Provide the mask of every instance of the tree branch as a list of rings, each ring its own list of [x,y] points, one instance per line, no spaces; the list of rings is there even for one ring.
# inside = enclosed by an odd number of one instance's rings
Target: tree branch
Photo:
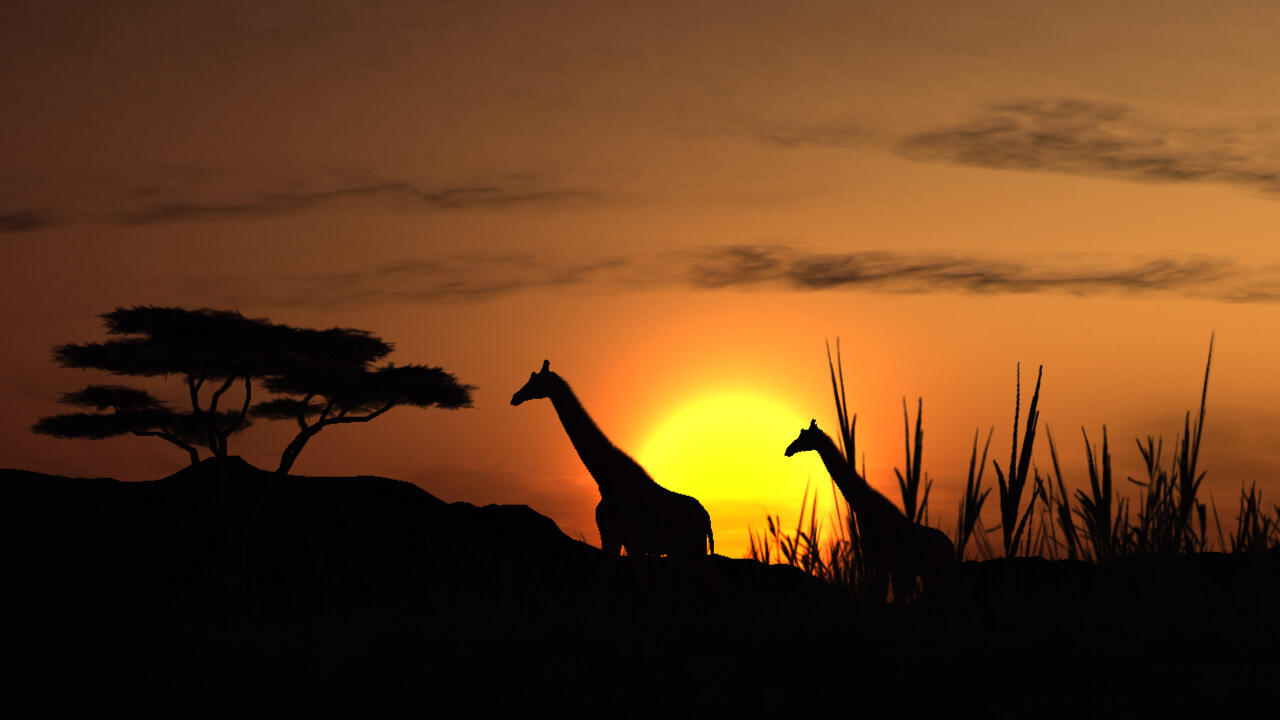
[[[330,398],[327,403],[324,409],[320,414],[316,424],[318,426],[325,424],[325,421],[333,407],[335,402],[334,398]]]
[[[339,416],[320,421],[313,427],[320,427],[337,424],[342,424],[360,422],[367,422],[373,420],[400,403],[400,398],[395,398],[379,409],[367,415],[361,416]]]
[[[379,409],[365,416],[349,416],[325,417],[334,404],[331,399],[316,423],[309,425],[304,425],[302,430],[289,444],[284,451],[277,472],[282,475],[286,475],[302,451],[307,442],[323,428],[330,425],[371,421],[398,404],[401,399],[395,398]]]
[[[301,410],[296,417],[297,423],[300,429],[304,431],[307,429],[306,417],[309,413],[305,411],[305,408],[309,407],[311,401],[314,397],[316,393],[308,393],[303,399],[301,405],[304,410]]]
[[[215,414],[220,398],[231,386],[236,378],[234,376],[227,378],[221,387],[212,394],[210,405],[208,412],[211,418]]]
[[[136,436],[145,437],[159,437],[177,446],[187,452],[192,465],[197,465],[199,462],[199,455],[197,449],[193,446],[183,441],[175,435],[167,430],[155,431],[140,431],[131,429],[130,432]]]
[[[230,434],[234,433],[245,421],[251,402],[251,396],[252,384],[250,375],[244,375],[245,391],[245,398],[239,415],[237,419],[227,427],[218,433],[223,454],[227,453],[227,442]]]
[[[203,377],[197,382],[191,374],[187,374],[187,384],[194,414],[201,412],[199,401],[199,391],[200,387],[203,383]]]

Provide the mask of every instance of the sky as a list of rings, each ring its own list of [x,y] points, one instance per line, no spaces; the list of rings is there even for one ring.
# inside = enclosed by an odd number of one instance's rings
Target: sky
[[[700,498],[710,511],[720,553],[739,557],[770,514],[792,523],[807,488],[829,499],[832,488],[815,457],[782,458],[782,450],[811,419],[835,432],[825,343],[837,338],[869,482],[897,501],[893,467],[903,467],[903,407],[924,398],[924,469],[933,480],[930,521],[951,528],[975,433],[994,432],[991,457],[1007,459],[1019,363],[1025,399],[1042,365],[1041,426],[1054,433],[1068,489],[1087,483],[1081,428],[1095,441],[1106,428],[1119,478],[1140,473],[1135,437],[1164,436],[1167,456],[1186,412],[1197,409],[1211,332],[1215,341],[1202,456],[1207,494],[1231,517],[1242,485],[1256,482],[1271,503],[1280,496],[1280,253],[1274,249],[1280,203],[1280,11],[1270,2],[554,2],[96,2],[9,2],[0,7],[0,314],[9,338],[0,376],[0,466],[64,474],[150,480],[180,469],[186,456],[157,439],[62,440],[30,433],[35,419],[62,411],[57,393],[124,379],[56,366],[52,346],[104,339],[100,313],[131,304],[226,308],[300,327],[361,327],[396,345],[390,361],[442,366],[476,388],[474,409],[396,409],[368,425],[330,428],[313,439],[293,470],[304,475],[376,474],[412,482],[448,501],[530,504],[572,535],[599,543],[592,512],[599,495],[546,401],[510,407],[510,396],[547,358],[612,441],[645,464],[659,484]],[[270,468],[291,436],[288,424],[261,422],[233,439],[231,450]],[[1043,434],[1034,460],[1050,466]],[[182,398],[175,382],[156,393]]]

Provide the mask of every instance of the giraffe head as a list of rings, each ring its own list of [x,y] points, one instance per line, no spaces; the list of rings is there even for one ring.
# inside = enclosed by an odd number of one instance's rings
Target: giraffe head
[[[531,372],[529,380],[512,396],[511,405],[517,406],[528,400],[533,399],[548,398],[550,390],[551,381],[554,376],[549,369],[549,361],[545,359],[539,372]]]
[[[818,447],[818,443],[823,433],[816,424],[816,420],[811,420],[810,426],[801,430],[798,436],[785,450],[785,456],[790,457],[796,453],[803,451],[816,450]]]

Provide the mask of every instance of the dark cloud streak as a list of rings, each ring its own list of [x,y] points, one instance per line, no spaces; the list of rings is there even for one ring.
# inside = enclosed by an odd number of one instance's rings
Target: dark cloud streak
[[[120,214],[115,220],[127,224],[142,224],[199,220],[208,220],[292,214],[346,199],[384,201],[401,208],[423,211],[438,211],[477,208],[498,209],[520,206],[561,204],[591,200],[596,194],[582,191],[525,189],[494,186],[457,187],[428,191],[406,182],[389,182],[323,191],[268,194],[246,202],[227,204],[209,204],[178,202],[158,204],[139,211]]]
[[[841,253],[815,253],[782,246],[743,245],[717,248],[694,255],[686,276],[690,285],[701,288],[723,288],[767,285],[807,291],[854,289],[915,294],[948,291],[979,293],[1033,293],[1057,291],[1085,295],[1114,291],[1143,292],[1166,292],[1227,298],[1223,285],[1243,275],[1230,261],[1208,258],[1156,259],[1120,267],[1067,267],[1043,261],[1037,263],[987,259],[975,256],[937,255],[917,255],[880,251]]]
[[[400,180],[370,183],[318,190],[268,192],[237,202],[213,202],[195,199],[180,199],[157,202],[136,209],[101,212],[65,212],[56,218],[32,209],[22,209],[0,214],[0,233],[16,233],[36,231],[57,225],[76,223],[105,223],[113,225],[144,225],[185,222],[202,222],[269,217],[296,214],[346,202],[370,204],[392,209],[413,212],[443,212],[473,209],[500,210],[522,207],[559,207],[598,202],[602,196],[596,191],[543,187],[524,178],[507,183],[483,184],[425,189],[411,182]]]
[[[871,136],[865,128],[855,123],[841,123],[824,125],[772,130],[758,133],[758,140],[763,143],[789,149],[805,147],[844,148],[858,147],[868,143]]]
[[[1001,169],[1051,172],[1151,182],[1217,182],[1245,186],[1268,193],[1280,193],[1280,166],[1274,122],[1251,126],[1195,127],[1141,117],[1126,105],[1069,99],[1055,100],[1030,100],[989,105],[985,112],[968,123],[911,135],[897,142],[895,152],[909,159]]]
[[[18,233],[39,230],[55,224],[52,218],[34,210],[24,209],[8,213],[0,214],[0,233]]]
[[[489,255],[456,255],[432,259],[405,261],[367,270],[317,275],[286,280],[284,293],[270,299],[278,304],[338,307],[387,302],[465,303],[482,301],[524,290],[616,287],[617,283],[634,283],[638,276],[632,262],[625,258],[617,257],[559,264],[547,263],[527,254]]]
[[[1114,294],[1136,297],[1180,297],[1232,302],[1280,302],[1280,266],[1245,266],[1228,259],[1198,256],[1121,262],[1104,258],[1068,262],[1045,258],[1018,260],[939,254],[929,255],[882,251],[848,252],[815,252],[782,245],[729,245],[643,256],[620,256],[556,261],[525,254],[456,256],[403,262],[373,269],[287,279],[281,284],[258,283],[258,287],[275,287],[265,302],[335,307],[392,302],[476,303],[528,291],[578,292],[590,294],[613,294],[647,289],[686,288],[697,290],[775,290],[811,292],[855,291],[908,294],[947,293],[994,294],[1064,293],[1079,296]]]

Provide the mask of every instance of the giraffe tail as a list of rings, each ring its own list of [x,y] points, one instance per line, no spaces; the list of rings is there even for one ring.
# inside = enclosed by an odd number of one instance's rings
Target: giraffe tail
[[[709,524],[707,530],[707,536],[709,547],[709,554],[714,556],[714,540],[712,530]]]

